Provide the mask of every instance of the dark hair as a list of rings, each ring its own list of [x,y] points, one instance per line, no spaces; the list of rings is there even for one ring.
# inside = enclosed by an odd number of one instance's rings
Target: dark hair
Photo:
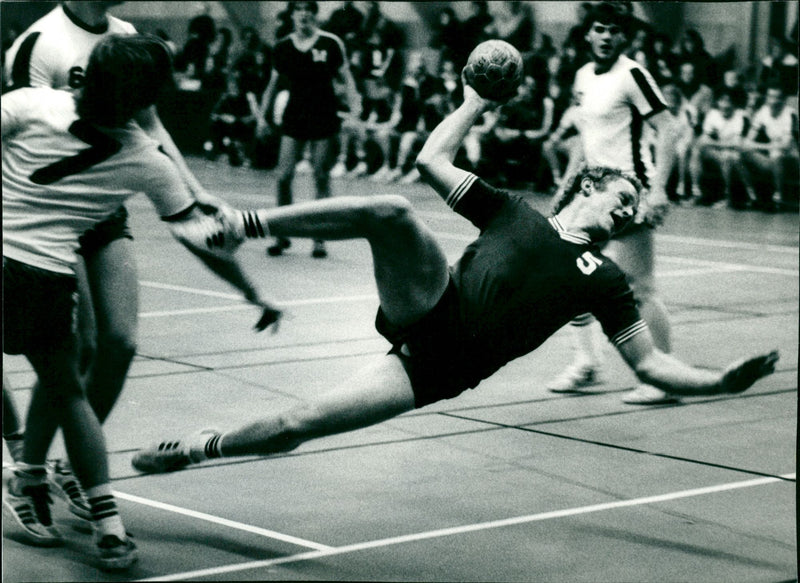
[[[553,201],[551,211],[553,215],[557,214],[572,202],[575,197],[581,190],[581,183],[586,178],[590,179],[597,188],[602,189],[610,181],[620,178],[626,180],[632,184],[639,195],[643,188],[641,182],[633,175],[623,172],[617,168],[603,167],[585,167],[576,173],[568,187],[563,190]]]
[[[592,6],[587,14],[583,24],[584,31],[587,32],[591,29],[592,24],[596,22],[607,25],[615,25],[619,26],[625,36],[629,37],[633,25],[633,21],[630,15],[624,12],[625,8],[621,2],[604,1]]]
[[[291,0],[288,4],[288,14],[291,15],[298,9],[298,5],[302,4],[307,5],[308,9],[314,14],[318,14],[319,8],[318,2],[311,0],[312,1],[298,0]]]
[[[77,113],[83,119],[102,126],[117,127],[124,125],[140,110],[154,104],[163,88],[172,81],[172,64],[171,53],[165,42],[153,35],[110,35],[102,39],[92,51],[86,70],[84,87],[77,101]]]

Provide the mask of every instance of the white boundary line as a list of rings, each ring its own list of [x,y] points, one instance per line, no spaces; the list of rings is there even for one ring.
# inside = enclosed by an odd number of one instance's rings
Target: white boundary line
[[[473,524],[369,541],[322,550],[306,552],[279,558],[230,565],[180,573],[145,579],[140,581],[180,581],[192,578],[217,576],[223,574],[315,559],[325,557],[341,555],[377,548],[461,534],[553,519],[592,513],[628,507],[665,502],[679,499],[781,482],[781,479],[765,477],[738,482],[734,482],[658,495],[597,504]],[[780,476],[785,479],[795,479],[795,473]]]
[[[300,546],[326,552],[335,548],[328,546],[274,531],[226,519],[201,512],[191,510],[180,507],[117,491],[112,492],[117,498],[198,519],[261,536],[294,544]]]

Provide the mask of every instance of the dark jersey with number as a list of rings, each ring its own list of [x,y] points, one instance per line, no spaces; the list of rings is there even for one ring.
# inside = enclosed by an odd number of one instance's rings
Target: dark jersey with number
[[[339,131],[340,123],[337,112],[338,104],[334,89],[333,81],[346,60],[344,47],[339,37],[320,30],[316,41],[306,50],[298,50],[293,34],[282,39],[275,45],[273,63],[275,70],[283,76],[288,83],[289,99],[283,115],[282,128],[284,134],[297,139],[321,139],[330,137]]]
[[[472,367],[475,378],[486,378],[509,361],[532,351],[573,318],[588,311],[594,314],[613,343],[618,345],[646,328],[638,313],[632,292],[622,271],[585,237],[567,232],[555,218],[547,219],[528,205],[521,197],[497,190],[471,174],[447,198],[448,205],[480,229],[480,236],[468,246],[460,260],[453,266],[452,278],[458,292],[467,366]]]

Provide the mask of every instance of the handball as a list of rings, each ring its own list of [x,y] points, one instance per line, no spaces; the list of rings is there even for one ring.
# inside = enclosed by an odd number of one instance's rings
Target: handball
[[[466,81],[482,98],[499,102],[505,102],[515,95],[523,76],[523,61],[520,53],[513,45],[501,40],[487,40],[477,45],[470,54],[464,70],[464,77]]]

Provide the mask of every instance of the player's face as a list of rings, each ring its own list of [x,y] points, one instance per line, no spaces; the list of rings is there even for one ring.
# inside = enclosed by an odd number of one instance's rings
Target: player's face
[[[599,230],[605,235],[609,237],[619,232],[630,223],[636,212],[638,205],[638,195],[635,187],[627,180],[623,178],[616,178],[607,181],[603,186],[595,186],[590,198],[594,197],[594,209],[597,217]]]
[[[316,16],[313,8],[311,4],[303,2],[298,2],[293,9],[291,17],[295,28],[295,30],[307,30],[313,28],[316,23]]]
[[[606,24],[595,21],[592,25],[585,37],[590,47],[591,53],[594,61],[600,64],[611,64],[619,57],[626,43],[626,37],[621,27],[616,24]]]

